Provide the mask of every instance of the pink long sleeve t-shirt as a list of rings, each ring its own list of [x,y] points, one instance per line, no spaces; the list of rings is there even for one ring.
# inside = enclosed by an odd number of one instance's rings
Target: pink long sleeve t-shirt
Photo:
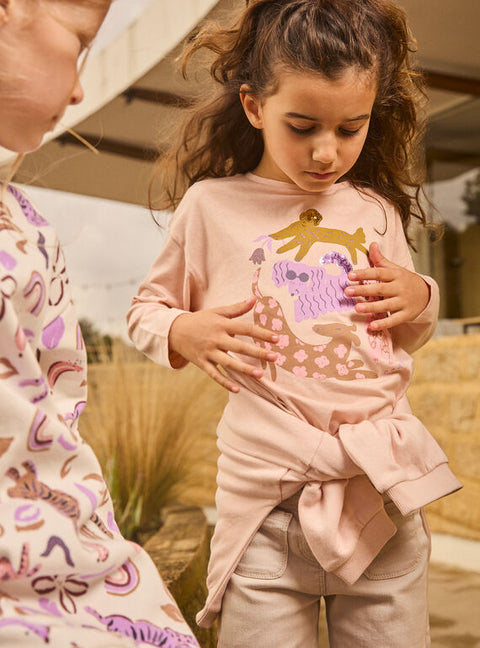
[[[128,315],[129,331],[134,344],[156,362],[170,367],[168,337],[171,324],[181,313],[231,304],[255,294],[258,302],[244,318],[278,333],[277,361],[266,366],[261,381],[233,372],[232,377],[242,386],[240,393],[232,394],[218,427],[219,464],[217,502],[218,521],[214,535],[208,577],[209,597],[196,622],[210,626],[221,608],[221,600],[231,574],[262,521],[275,506],[301,489],[298,515],[307,540],[322,567],[350,583],[354,583],[396,530],[384,509],[382,493],[393,500],[403,515],[462,487],[448,467],[447,457],[419,420],[411,412],[405,394],[413,371],[410,353],[424,344],[434,332],[438,310],[438,287],[430,277],[423,277],[430,289],[430,302],[417,318],[390,331],[374,333],[369,327],[372,317],[356,313],[354,300],[344,295],[349,270],[368,267],[367,247],[376,240],[385,258],[414,271],[400,218],[391,205],[375,194],[360,192],[344,181],[321,193],[308,193],[291,184],[248,174],[199,182],[187,191],[170,225],[168,240],[134,299]]]

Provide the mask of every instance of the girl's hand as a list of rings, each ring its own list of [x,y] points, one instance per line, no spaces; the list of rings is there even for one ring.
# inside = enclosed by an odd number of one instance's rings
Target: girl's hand
[[[231,352],[268,362],[276,361],[277,354],[254,344],[236,339],[236,335],[252,337],[254,339],[272,344],[278,342],[279,336],[252,323],[241,322],[234,319],[252,310],[257,298],[253,297],[245,301],[227,306],[183,314],[176,318],[171,327],[169,337],[170,360],[173,366],[178,368],[187,360],[196,365],[223,387],[235,393],[239,391],[239,386],[220,370],[231,369],[259,379],[263,377],[263,371],[259,368],[246,363],[231,355]]]
[[[384,318],[372,320],[370,327],[374,330],[381,330],[395,327],[406,322],[413,321],[426,307],[430,298],[430,291],[428,285],[419,275],[393,263],[383,256],[377,243],[371,243],[369,250],[369,259],[374,267],[355,270],[348,274],[349,280],[358,282],[369,281],[374,283],[360,284],[347,287],[344,293],[349,297],[375,298],[376,300],[356,303],[356,312],[364,314],[384,314]]]

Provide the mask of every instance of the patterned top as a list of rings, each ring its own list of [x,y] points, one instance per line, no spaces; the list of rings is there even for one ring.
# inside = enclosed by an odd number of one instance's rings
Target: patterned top
[[[80,329],[75,315],[63,254],[54,231],[16,187],[5,188],[0,220],[0,578],[0,645],[33,647],[48,644],[76,648],[105,645],[105,634],[109,633],[108,646],[198,646],[149,557],[139,546],[124,539],[116,526],[111,500],[98,463],[91,448],[81,438],[77,429],[78,419],[86,403],[86,354]]]

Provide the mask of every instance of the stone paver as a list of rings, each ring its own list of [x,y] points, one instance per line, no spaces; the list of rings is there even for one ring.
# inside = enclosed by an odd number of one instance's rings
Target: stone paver
[[[429,593],[432,648],[480,648],[480,572],[469,572],[438,564],[432,564],[430,570],[430,589]]]

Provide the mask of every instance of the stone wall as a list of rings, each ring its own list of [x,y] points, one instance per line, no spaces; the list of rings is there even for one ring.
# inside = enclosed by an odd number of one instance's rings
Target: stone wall
[[[432,531],[451,534],[473,539],[480,539],[480,334],[435,338],[416,353],[414,377],[408,395],[414,413],[420,418],[440,444],[449,458],[451,468],[464,485],[462,490],[427,506],[427,513]]]
[[[202,648],[216,648],[216,627],[200,628],[196,625],[195,618],[197,612],[203,607],[207,595],[206,584],[207,565],[209,556],[210,531],[205,517],[201,509],[194,507],[173,506],[163,510],[163,524],[160,530],[145,543],[144,547],[156,565],[163,579],[179,606],[187,622],[196,636]]]

